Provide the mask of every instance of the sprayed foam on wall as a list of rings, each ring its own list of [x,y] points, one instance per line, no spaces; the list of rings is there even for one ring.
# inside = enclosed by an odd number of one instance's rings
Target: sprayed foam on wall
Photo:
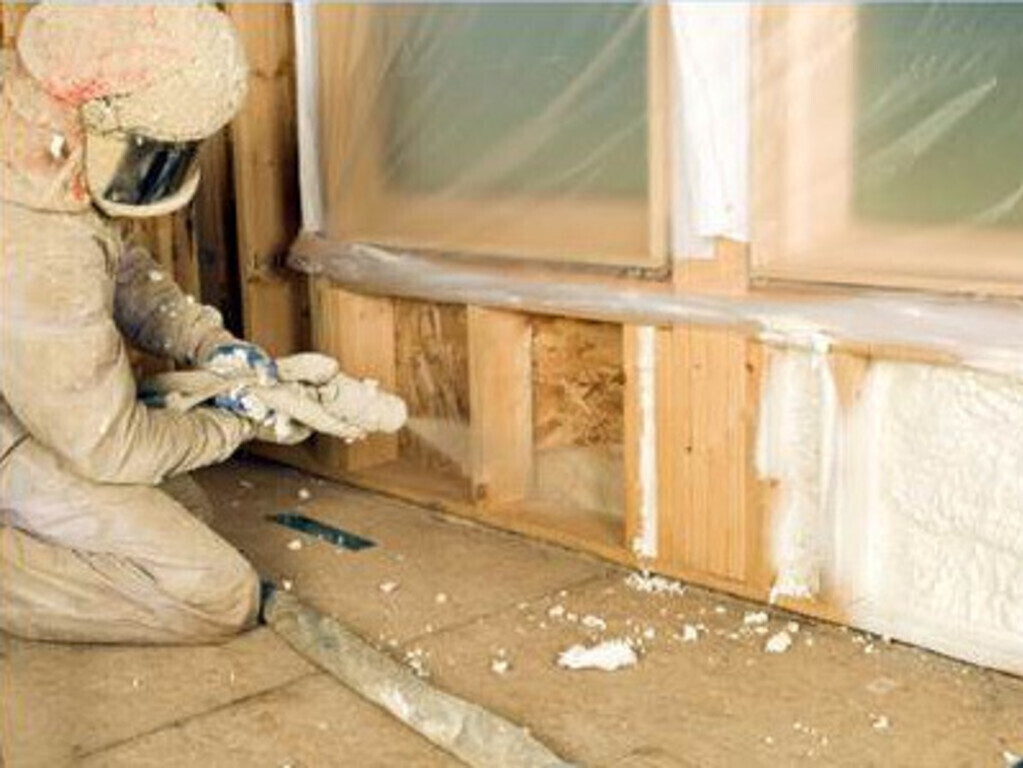
[[[978,663],[1023,673],[1023,381],[954,367],[888,362],[875,362],[867,372],[854,404],[842,411],[826,390],[834,381],[819,374],[812,354],[788,350],[775,355],[767,378],[759,432],[758,472],[778,484],[772,515],[776,592],[790,596],[813,596],[826,584],[829,596],[860,627]]]
[[[792,350],[782,350],[775,354],[767,374],[761,405],[756,457],[758,474],[775,481],[777,490],[772,511],[771,554],[776,576],[772,589],[772,599],[779,597],[809,598],[819,593],[822,558],[821,535],[823,531],[820,502],[821,416],[821,396],[818,377],[814,373],[814,356]]]

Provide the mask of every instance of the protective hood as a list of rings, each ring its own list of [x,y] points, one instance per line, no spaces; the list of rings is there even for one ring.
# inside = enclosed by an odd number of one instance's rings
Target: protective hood
[[[105,193],[119,168],[121,180],[134,177],[143,179],[151,165],[135,170],[125,164],[139,155],[133,150],[144,144],[152,150],[146,159],[179,157],[174,148],[204,139],[223,127],[240,108],[246,89],[247,70],[242,47],[228,18],[209,4],[168,4],[151,6],[54,4],[43,2],[26,15],[16,44],[21,65],[46,95],[77,112],[84,135],[85,176],[93,201],[112,216],[142,216],[163,214],[187,204],[199,181],[194,166],[175,178],[180,183],[157,201],[133,206],[109,198]],[[93,162],[104,164],[102,169],[92,169]]]
[[[0,167],[0,199],[39,211],[76,213],[91,210],[91,201],[84,177],[84,137],[77,109],[51,96],[24,70],[13,51],[2,51],[0,55]]]

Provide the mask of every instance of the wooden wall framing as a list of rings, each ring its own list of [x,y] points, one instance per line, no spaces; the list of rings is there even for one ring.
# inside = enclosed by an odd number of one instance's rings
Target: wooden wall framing
[[[289,61],[290,10],[285,6],[238,4],[228,6],[249,48],[257,76],[245,111],[231,127],[246,324],[251,337],[278,352],[297,348],[308,337],[313,347],[337,357],[351,374],[371,377],[411,398],[417,427],[416,435],[378,436],[350,447],[325,438],[291,449],[269,447],[261,452],[307,470],[456,515],[751,598],[767,600],[773,575],[766,555],[772,490],[756,478],[754,441],[765,352],[742,328],[710,328],[684,324],[646,328],[469,305],[444,305],[360,294],[319,277],[309,280],[281,271],[280,260],[297,228],[297,183],[289,110],[294,110],[293,68]],[[749,249],[721,240],[713,260],[675,262],[670,278],[659,282],[656,290],[740,295],[749,287]],[[548,467],[589,479],[591,493],[552,498],[536,478]],[[550,413],[566,418],[583,412],[590,423],[559,433],[570,436],[553,448],[571,448],[549,465]],[[655,552],[639,556],[632,546],[651,514],[657,526]],[[796,610],[832,618],[839,614],[826,600],[790,605]],[[537,368],[561,365],[561,386],[547,386]],[[639,357],[639,338],[655,339],[651,371]],[[639,466],[654,451],[656,481],[651,489]],[[595,355],[584,351],[588,342],[601,346]],[[652,405],[646,390],[652,375],[654,390]]]
[[[321,438],[290,450],[268,446],[261,452],[306,469],[485,523],[746,596],[766,599],[771,577],[764,553],[770,489],[760,488],[753,469],[753,437],[763,358],[761,346],[738,331],[681,325],[649,328],[537,315],[477,306],[444,306],[355,293],[320,278],[310,281],[286,270],[282,263],[299,228],[294,72],[291,7],[283,4],[239,3],[226,7],[247,49],[252,69],[248,101],[228,132],[211,143],[198,213],[143,224],[140,232],[187,290],[204,289],[202,252],[223,259],[236,246],[235,274],[239,280],[245,336],[279,355],[312,346],[338,358],[349,373],[374,378],[413,401],[413,413],[439,431],[376,437],[352,446]],[[713,261],[678,262],[664,290],[742,293],[748,285],[747,249],[722,241]],[[650,403],[643,400],[641,381],[647,380],[636,350],[639,333],[654,333],[653,435],[642,428]],[[553,496],[537,476],[545,472],[579,475],[592,492]],[[639,557],[631,544],[651,511],[657,522],[656,554]],[[656,452],[656,489],[645,487],[639,469],[641,449]],[[551,414],[581,422],[550,437]],[[800,610],[829,614],[827,604],[801,605]],[[217,281],[228,282],[232,270],[219,263]],[[549,386],[549,370],[570,386]]]
[[[300,227],[298,184],[297,129],[292,11],[289,3],[229,3],[226,8],[245,47],[250,67],[249,92],[241,112],[230,127],[244,329],[245,336],[279,356],[307,346],[310,336],[308,325],[308,288],[304,281],[283,272],[283,261]]]
[[[766,598],[770,578],[762,552],[766,509],[752,469],[753,434],[760,377],[760,346],[736,331],[680,326],[655,328],[655,412],[657,469],[657,555],[638,558],[630,543],[640,525],[642,486],[637,469],[640,413],[635,327],[535,315],[475,306],[447,307],[358,294],[317,277],[309,287],[311,342],[315,348],[337,357],[348,371],[408,392],[414,355],[436,342],[437,329],[422,317],[445,315],[449,343],[460,349],[440,355],[466,364],[447,363],[447,385],[464,393],[463,405],[423,404],[424,387],[415,392],[415,414],[447,414],[446,434],[431,438],[454,457],[455,471],[408,449],[409,439],[377,436],[351,447],[324,438],[288,451],[272,448],[265,452],[312,471],[489,524],[748,596]],[[298,200],[289,110],[294,110],[288,7],[238,3],[228,7],[249,49],[256,75],[247,107],[231,127],[246,326],[255,341],[290,350],[302,341],[301,299],[294,292],[307,281],[278,272],[279,259],[297,228],[297,213],[288,202]],[[673,290],[742,293],[748,284],[747,249],[721,242],[714,261],[679,263],[674,271]],[[602,479],[606,502],[553,500],[537,490],[538,463],[552,447],[569,449],[552,471]],[[337,10],[350,29],[361,12],[354,8]],[[568,428],[553,422],[576,417],[583,423]],[[561,379],[550,387],[549,374]]]
[[[138,225],[136,231],[187,290],[208,295],[210,283],[223,284],[238,276],[245,335],[278,355],[311,347],[337,357],[350,374],[374,378],[409,399],[415,419],[432,425],[400,436],[378,436],[351,446],[320,438],[289,450],[268,445],[261,452],[305,469],[449,513],[754,599],[767,600],[774,574],[767,554],[773,487],[757,478],[754,441],[767,350],[744,329],[681,324],[643,327],[469,305],[445,305],[357,293],[320,278],[307,280],[282,265],[299,228],[295,95],[291,7],[283,4],[240,3],[227,5],[252,64],[251,90],[245,108],[204,159],[204,186],[195,211]],[[676,261],[670,277],[655,284],[663,292],[742,295],[751,283],[749,249],[721,240],[712,260]],[[851,400],[872,356],[934,361],[934,353],[865,345],[830,355],[842,401]],[[550,469],[580,476],[590,492],[553,496],[537,478]],[[841,597],[826,592],[819,600],[782,603],[800,612],[841,620]],[[22,7],[4,3],[1,34],[8,45]],[[640,555],[632,545],[652,520],[656,525],[654,551]],[[652,450],[656,462],[653,485],[640,468]],[[550,414],[582,422],[552,432]],[[640,346],[653,338],[653,360],[641,359]],[[543,372],[552,368],[565,386],[550,386]],[[631,285],[628,278],[617,277],[615,286]],[[551,465],[551,449],[564,450]],[[586,343],[597,344],[599,354],[590,354]]]

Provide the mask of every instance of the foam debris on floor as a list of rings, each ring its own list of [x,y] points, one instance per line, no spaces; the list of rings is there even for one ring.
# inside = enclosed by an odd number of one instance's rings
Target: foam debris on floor
[[[632,573],[544,544],[447,519],[435,513],[259,462],[239,461],[198,476],[219,510],[215,528],[250,557],[262,574],[347,625],[436,686],[518,722],[574,763],[599,766],[652,764],[639,758],[656,754],[656,765],[794,764],[806,760],[854,765],[997,764],[1023,748],[1023,681],[955,662],[915,648],[728,597],[650,573]],[[62,764],[51,756],[81,754],[87,766],[218,764],[231,749],[259,764],[328,765],[340,753],[366,764],[448,765],[450,761],[391,718],[378,715],[287,650],[264,629],[216,649],[74,649],[15,643],[1,659],[16,734],[3,733],[5,753],[48,755],[46,762],[7,760],[7,766]],[[316,489],[301,505],[308,518],[376,542],[375,547],[354,552],[290,530],[266,518],[293,505],[300,489]],[[256,648],[271,644],[277,677],[262,672],[271,657]],[[199,670],[181,681],[180,664]],[[354,733],[352,723],[372,723]]]
[[[568,669],[575,670],[594,669],[606,671],[613,671],[626,667],[633,666],[638,663],[638,657],[633,646],[627,639],[613,639],[604,641],[592,646],[575,645],[560,653],[557,660],[558,666]]]

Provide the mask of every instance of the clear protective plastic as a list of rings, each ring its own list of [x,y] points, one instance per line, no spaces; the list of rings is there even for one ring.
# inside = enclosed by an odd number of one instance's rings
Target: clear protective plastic
[[[394,250],[667,269],[674,260],[709,256],[714,236],[751,241],[752,278],[1011,295],[1023,294],[1023,45],[1023,4],[683,3],[671,4],[471,3],[321,5],[307,10],[299,73],[317,70],[304,88],[307,102],[318,106],[299,117],[307,129],[302,152],[316,164],[302,190],[321,189],[305,207],[316,229],[338,245],[371,244]]]
[[[1010,4],[939,3],[881,4],[793,4],[757,9],[753,129],[756,168],[752,184],[755,201],[754,257],[761,273],[768,276],[973,291],[1019,293],[1023,285],[1023,6]]]
[[[667,231],[664,186],[668,169],[654,147],[664,146],[664,135],[653,123],[663,118],[665,83],[658,80],[666,37],[662,8],[642,4],[478,3],[398,5],[387,4],[323,5],[317,8],[319,128],[325,231],[331,238],[426,249],[566,261],[645,265],[663,263]]]

